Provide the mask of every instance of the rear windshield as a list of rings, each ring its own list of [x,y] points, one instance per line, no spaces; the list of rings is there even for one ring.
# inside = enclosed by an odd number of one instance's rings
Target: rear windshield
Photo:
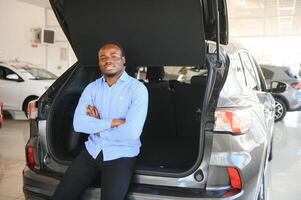
[[[191,80],[202,76],[203,77],[207,77],[207,69],[200,69],[199,67],[189,66],[150,66],[148,67],[140,67],[132,69],[127,70],[130,75],[135,77],[140,80],[142,80],[145,82],[153,82],[166,80],[175,80],[181,82],[187,83],[191,83]],[[135,70],[135,73],[131,72],[131,70]]]

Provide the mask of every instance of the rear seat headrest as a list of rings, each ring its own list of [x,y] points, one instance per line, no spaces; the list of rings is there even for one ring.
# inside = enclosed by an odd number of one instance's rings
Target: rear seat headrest
[[[162,66],[150,66],[152,67],[147,67],[146,78],[149,82],[153,82],[161,80],[163,80],[164,76],[165,76],[164,67]]]
[[[136,76],[138,72],[138,67],[132,66],[127,66],[125,69],[125,71],[129,74],[127,75],[134,77],[132,78],[136,78]]]
[[[207,76],[202,76],[198,75],[196,76],[192,76],[191,79],[191,84],[197,83],[201,83],[203,85],[207,83]]]

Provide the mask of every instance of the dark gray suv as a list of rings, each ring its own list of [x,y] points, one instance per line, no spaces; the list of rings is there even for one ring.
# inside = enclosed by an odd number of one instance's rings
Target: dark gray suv
[[[27,165],[23,173],[25,199],[46,199],[50,198],[71,162],[81,150],[88,135],[75,132],[72,124],[74,111],[82,91],[86,85],[100,76],[97,60],[97,49],[104,43],[111,40],[121,43],[124,47],[127,54],[127,72],[144,83],[148,90],[149,96],[148,114],[141,137],[142,146],[137,161],[135,174],[128,195],[128,199],[137,200],[156,199],[160,200],[171,199],[185,200],[194,199],[241,199],[254,200],[266,198],[265,179],[274,122],[274,99],[267,90],[264,78],[260,69],[248,51],[241,49],[233,49],[227,53],[220,50],[219,44],[228,44],[228,30],[226,1],[197,0],[160,0],[156,1],[142,0],[92,0],[88,1],[72,0],[52,0],[51,3],[58,20],[79,60],[67,71],[36,101],[32,101],[29,106],[30,130],[30,137],[26,146]],[[101,195],[100,175],[82,195],[81,199],[100,199]],[[209,40],[216,41],[216,51],[211,52]],[[272,91],[281,92],[280,82]]]
[[[290,67],[286,66],[278,66],[266,64],[260,64],[261,68],[268,84],[272,82],[273,81],[279,81],[283,82],[287,84],[287,88],[286,92],[273,94],[273,95],[275,99],[275,121],[281,121],[285,116],[287,111],[301,111],[301,79],[297,73],[293,71]]]

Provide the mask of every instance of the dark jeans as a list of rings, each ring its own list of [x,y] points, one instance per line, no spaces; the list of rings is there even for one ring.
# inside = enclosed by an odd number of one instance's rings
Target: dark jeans
[[[81,194],[95,179],[101,173],[101,200],[124,200],[126,196],[132,176],[134,170],[134,166],[136,158],[121,158],[109,161],[103,161],[103,156],[102,151],[95,160],[87,151],[85,147],[84,149],[73,162],[68,169],[66,173],[54,194],[51,200],[75,200],[79,198]]]

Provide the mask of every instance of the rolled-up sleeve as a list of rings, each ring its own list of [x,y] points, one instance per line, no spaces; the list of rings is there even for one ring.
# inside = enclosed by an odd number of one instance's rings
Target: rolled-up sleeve
[[[92,134],[104,131],[111,128],[112,119],[99,119],[92,117],[88,116],[86,112],[87,112],[87,106],[89,105],[93,105],[93,100],[92,102],[93,96],[93,91],[95,88],[95,83],[90,83],[84,90],[80,98],[77,106],[75,112],[73,120],[73,126],[75,131],[88,134]]]
[[[125,123],[117,127],[106,130],[102,132],[101,133],[101,137],[102,137],[109,140],[135,140],[139,138],[141,134],[147,114],[148,104],[148,93],[146,87],[142,84],[137,84],[136,87],[132,88],[131,96],[131,103],[130,107],[126,116]]]

